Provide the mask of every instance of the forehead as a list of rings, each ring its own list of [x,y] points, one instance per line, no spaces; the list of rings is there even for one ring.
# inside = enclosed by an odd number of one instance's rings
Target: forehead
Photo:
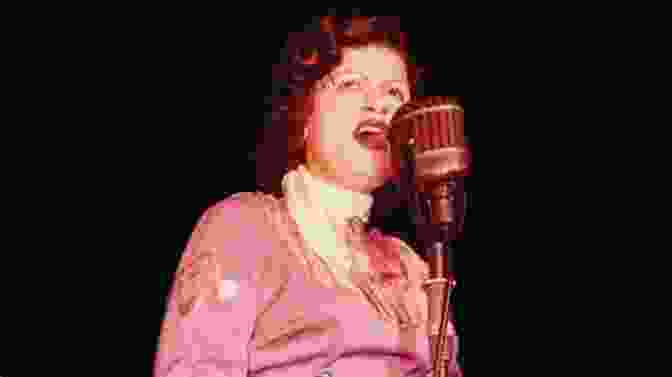
[[[343,51],[343,58],[342,62],[338,67],[334,69],[334,74],[345,73],[357,73],[366,75],[369,79],[379,81],[397,80],[406,81],[407,76],[406,68],[404,62],[399,54],[392,49],[376,46],[368,46],[357,49],[348,48]]]

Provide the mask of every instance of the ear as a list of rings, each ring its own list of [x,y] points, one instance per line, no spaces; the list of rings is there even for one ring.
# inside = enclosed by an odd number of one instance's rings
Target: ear
[[[311,126],[312,117],[311,117],[307,119],[304,126],[303,135],[303,140],[304,144],[305,144],[310,133],[310,124]]]

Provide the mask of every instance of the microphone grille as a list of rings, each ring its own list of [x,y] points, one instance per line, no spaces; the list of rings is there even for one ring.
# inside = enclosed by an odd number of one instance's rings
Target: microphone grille
[[[454,96],[423,96],[410,101],[401,106],[394,115],[392,119],[392,123],[401,121],[410,117],[417,116],[430,111],[438,111],[442,110],[463,112],[464,110],[460,104],[458,98]]]

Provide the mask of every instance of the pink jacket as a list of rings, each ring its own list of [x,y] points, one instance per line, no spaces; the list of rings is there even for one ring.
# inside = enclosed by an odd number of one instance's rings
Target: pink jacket
[[[389,258],[397,258],[406,274],[402,284],[368,283],[358,290],[335,286],[325,266],[315,254],[306,250],[295,224],[288,215],[283,201],[266,195],[246,193],[223,200],[206,211],[198,223],[184,252],[168,302],[155,363],[155,377],[276,376],[308,377],[323,376],[427,376],[430,368],[429,347],[426,332],[426,297],[421,285],[427,274],[427,265],[401,241],[390,237],[382,237],[375,244]],[[393,322],[382,313],[397,313]]]

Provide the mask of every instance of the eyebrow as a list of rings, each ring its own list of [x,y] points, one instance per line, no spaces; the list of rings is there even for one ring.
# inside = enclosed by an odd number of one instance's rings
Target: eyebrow
[[[340,69],[337,69],[333,72],[330,74],[335,75],[353,74],[362,76],[367,80],[369,80],[369,77],[365,74],[351,70],[350,68],[344,68]],[[391,80],[386,80],[383,82],[387,82],[398,83],[403,85],[407,85],[404,79],[393,79]]]

